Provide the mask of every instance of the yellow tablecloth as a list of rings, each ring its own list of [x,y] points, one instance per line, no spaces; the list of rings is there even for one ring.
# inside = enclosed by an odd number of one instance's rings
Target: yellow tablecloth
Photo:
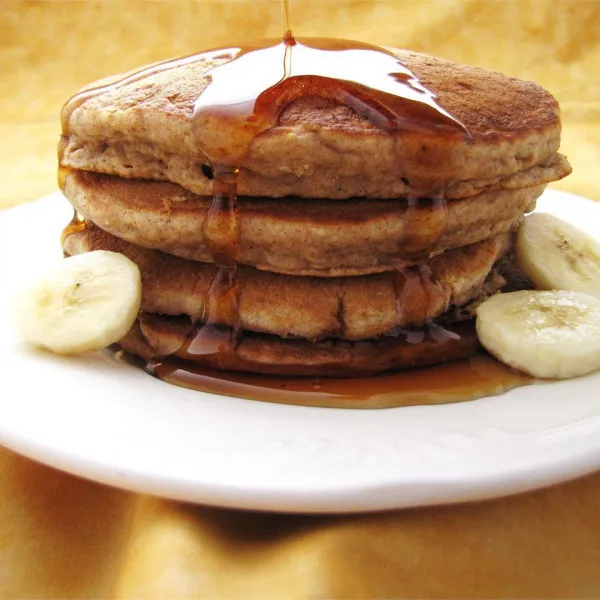
[[[491,597],[600,598],[600,474],[530,494],[469,505],[397,511],[376,515],[336,517],[265,515],[191,506],[113,489],[65,475],[0,449],[0,598],[290,598]],[[0,12],[0,208],[32,200],[55,189],[55,148],[59,132],[58,113],[62,103],[83,82],[152,61],[250,37],[277,36],[281,29],[279,0],[179,1],[73,0],[1,1]],[[564,122],[563,149],[573,164],[574,174],[555,186],[600,200],[596,171],[600,165],[600,3],[596,0],[380,0],[294,0],[294,22],[297,35],[333,35],[414,48],[537,81],[553,92],[561,102]]]

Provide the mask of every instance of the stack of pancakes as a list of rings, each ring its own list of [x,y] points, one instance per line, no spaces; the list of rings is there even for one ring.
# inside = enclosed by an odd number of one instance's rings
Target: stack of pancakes
[[[439,136],[419,130],[387,133],[346,107],[316,96],[302,97],[285,107],[275,127],[257,137],[239,167],[239,315],[243,332],[232,363],[209,356],[197,360],[211,367],[286,374],[361,375],[461,358],[475,351],[477,343],[469,321],[474,305],[507,284],[500,267],[510,255],[515,229],[549,182],[568,175],[570,166],[559,152],[560,122],[558,105],[550,94],[532,83],[406,51],[393,51],[436,97],[440,105],[465,125],[471,136]],[[143,285],[142,313],[132,331],[120,342],[123,348],[146,359],[176,355],[202,318],[207,294],[216,273],[201,227],[212,201],[212,170],[192,131],[193,103],[209,82],[208,71],[232,58],[226,51],[180,63],[107,87],[69,112],[61,147],[61,167],[68,169],[63,191],[87,226],[70,228],[62,244],[67,255],[102,249],[124,253],[140,267]],[[430,190],[443,190],[444,199],[431,198]]]

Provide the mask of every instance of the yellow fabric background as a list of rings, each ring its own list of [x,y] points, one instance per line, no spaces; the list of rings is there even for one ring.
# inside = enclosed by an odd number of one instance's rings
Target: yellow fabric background
[[[23,1],[0,0],[0,171],[0,208],[33,199],[55,189],[55,146],[59,131],[58,114],[63,102],[82,85],[106,75],[127,70],[149,62],[247,39],[282,35],[280,0],[67,0]],[[564,123],[563,149],[573,164],[575,173],[556,187],[600,200],[600,187],[595,178],[600,152],[598,140],[600,128],[600,1],[592,0],[293,0],[293,21],[297,36],[338,36],[415,49],[535,81],[553,92],[562,105]]]
[[[63,474],[0,449],[0,598],[292,598],[489,597],[600,598],[600,474],[531,494],[470,505],[398,511],[377,515],[334,517],[265,515],[190,506],[115,490]],[[277,36],[282,31],[279,0],[182,1],[88,0],[0,1],[0,209],[39,197],[56,189],[55,149],[59,130],[58,115],[62,102],[84,82],[145,63],[251,37]],[[294,25],[297,35],[335,35],[416,49],[537,81],[556,95],[563,109],[563,146],[575,173],[555,187],[600,200],[596,171],[600,163],[600,3],[596,0],[294,0]]]

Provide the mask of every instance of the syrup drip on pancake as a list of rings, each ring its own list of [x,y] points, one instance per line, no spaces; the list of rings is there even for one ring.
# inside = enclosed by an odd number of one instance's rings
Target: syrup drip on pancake
[[[213,201],[203,223],[203,232],[206,243],[217,269],[216,274],[204,302],[203,316],[200,325],[188,338],[178,353],[191,361],[207,355],[213,355],[218,364],[225,366],[231,362],[241,333],[241,318],[239,312],[239,287],[237,273],[239,254],[239,219],[237,203],[237,168],[218,165],[214,167],[213,194]],[[152,369],[158,368],[156,363]]]
[[[70,235],[84,231],[88,226],[88,225],[85,219],[81,214],[76,211],[74,211],[73,217],[69,224],[63,229],[61,236],[61,247],[64,243],[64,240]]]
[[[396,301],[396,311],[399,316],[404,314],[407,307],[414,303],[414,297],[422,297],[422,301],[427,307],[427,314],[432,313],[431,309],[441,302],[445,297],[442,287],[435,279],[429,265],[422,264],[412,268],[397,268],[393,279]],[[460,335],[445,329],[429,319],[425,327],[409,330],[402,328],[397,328],[387,333],[395,337],[399,335],[406,336],[408,343],[420,343],[428,336],[439,343],[459,339]]]
[[[57,150],[58,158],[58,184],[59,188],[64,192],[65,188],[66,179],[71,169],[63,164],[63,159],[65,151],[68,145],[68,137],[62,133]]]

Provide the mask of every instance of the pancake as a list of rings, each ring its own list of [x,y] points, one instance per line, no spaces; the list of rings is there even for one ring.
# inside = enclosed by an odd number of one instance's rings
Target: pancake
[[[280,87],[257,87],[269,109],[255,112],[247,122],[230,117],[229,109],[256,105],[223,97],[213,68],[231,61],[238,49],[213,51],[136,71],[131,79],[114,78],[93,84],[88,94],[70,100],[63,110],[63,135],[58,149],[65,194],[85,222],[73,223],[64,233],[63,248],[67,256],[99,249],[123,253],[139,266],[142,278],[142,310],[134,327],[120,342],[122,349],[148,360],[193,360],[205,368],[285,375],[360,376],[439,363],[469,356],[479,348],[474,329],[474,310],[488,295],[526,283],[504,266],[510,260],[516,228],[548,183],[569,174],[570,163],[558,152],[561,127],[558,104],[550,94],[534,83],[404,50],[390,50],[436,98],[436,103],[466,127],[443,127],[426,117],[427,126],[413,119],[425,96],[378,111],[380,127],[412,119],[407,128],[384,131],[358,112],[327,98],[328,86],[297,85],[302,97],[290,100],[278,114],[271,103],[292,98]],[[254,137],[255,127],[267,113],[278,115],[275,125]],[[350,93],[360,112],[378,98]],[[249,70],[242,92],[250,90],[258,73]],[[194,104],[214,77],[214,83],[195,110]],[[386,67],[380,77],[403,78]],[[210,155],[220,177],[213,181]],[[345,93],[337,83],[333,95]]]
[[[511,189],[542,184],[566,176],[571,170],[564,157],[557,154],[561,129],[558,104],[550,94],[534,83],[404,50],[392,51],[437,97],[439,104],[466,125],[471,137],[437,136],[434,132],[410,131],[384,132],[348,108],[316,96],[303,97],[289,104],[283,111],[276,126],[255,139],[247,156],[240,163],[238,194],[255,197],[276,197],[293,196],[336,199],[362,197],[383,199],[422,195],[444,190],[448,198],[470,197],[486,189]],[[136,81],[110,87],[65,115],[67,123],[62,146],[62,166],[137,179],[151,179],[174,182],[201,196],[211,194],[210,168],[191,125],[194,102],[206,86],[210,69],[231,59],[231,50],[202,54],[192,61],[180,62],[161,72],[152,69]],[[214,132],[199,131],[201,139],[208,141]]]
[[[339,201],[292,198],[280,199],[238,198],[240,226],[240,263],[268,271],[298,275],[337,276],[358,275],[392,270],[391,264],[399,264],[399,257],[416,256],[430,249],[435,255],[448,249],[469,245],[511,230],[521,221],[523,213],[531,211],[545,186],[517,190],[486,192],[470,198],[448,202],[447,214],[431,201],[411,203],[411,209],[406,200],[381,201],[358,199]],[[212,262],[210,252],[206,249],[202,224],[213,199],[195,195],[176,184],[133,180],[73,170],[66,178],[64,193],[77,211],[109,233],[139,246],[157,249],[188,259]]]
[[[356,342],[337,340],[325,340],[317,343],[299,339],[287,339],[261,334],[245,334],[236,348],[235,355],[211,355],[199,357],[194,362],[200,366],[212,369],[284,375],[359,377],[371,375],[385,371],[406,369],[442,363],[467,357],[476,353],[479,347],[472,323],[461,323],[446,330],[426,330],[407,333],[399,332],[394,336],[385,336],[372,340]],[[194,330],[194,326],[188,318],[142,314],[132,329],[119,343],[122,349],[147,361],[162,355],[178,356],[183,343]]]
[[[512,233],[507,233],[461,248],[445,252],[429,261],[427,267],[416,267],[398,272],[342,278],[297,277],[260,271],[249,267],[238,267],[239,313],[242,329],[285,337],[294,336],[315,340],[334,337],[355,340],[374,338],[398,327],[413,327],[423,325],[454,307],[460,307],[496,291],[506,282],[495,274],[494,265],[512,248]],[[97,250],[108,250],[123,253],[139,266],[142,278],[142,311],[168,315],[187,315],[195,319],[201,319],[205,299],[216,272],[213,265],[178,258],[158,251],[141,248],[115,237],[92,225],[88,225],[84,230],[65,236],[63,250],[70,255]]]

